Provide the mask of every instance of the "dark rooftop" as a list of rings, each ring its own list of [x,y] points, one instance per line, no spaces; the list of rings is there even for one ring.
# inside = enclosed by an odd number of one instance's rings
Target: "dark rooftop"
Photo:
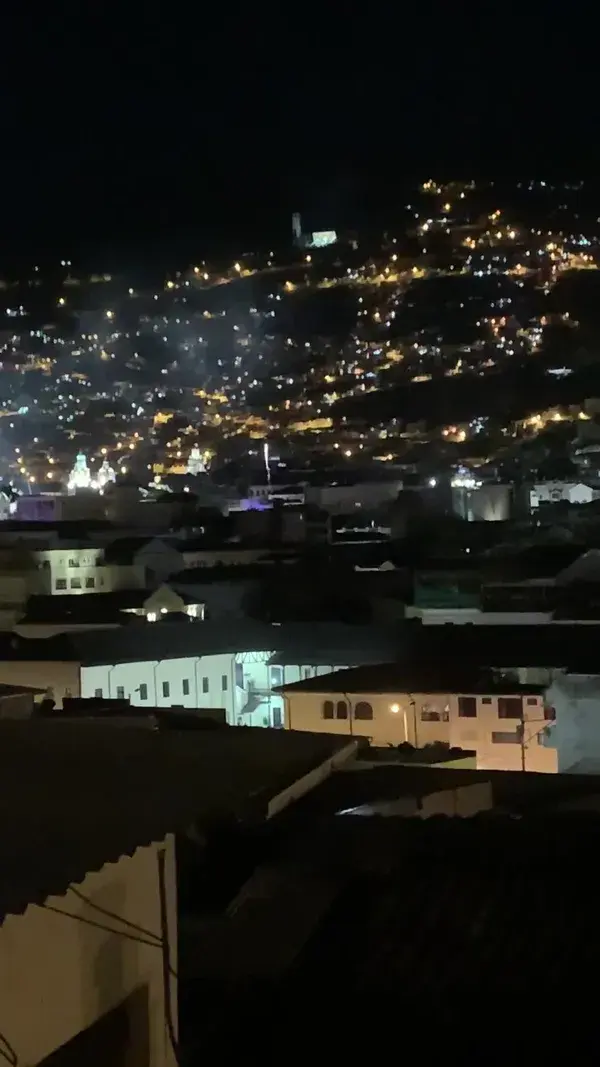
[[[342,651],[360,661],[362,648],[377,649],[378,659],[391,658],[399,647],[399,627],[349,625],[338,623],[289,623],[273,625],[246,619],[208,622],[170,621],[167,614],[166,621],[145,626],[66,633],[47,638],[25,638],[13,633],[0,633],[0,656],[7,660],[54,660],[78,662],[87,665],[250,651],[288,652],[296,663],[312,663],[311,657],[326,654],[328,649]]]
[[[0,838],[3,844],[0,865],[0,921],[9,913],[21,913],[31,903],[41,903],[50,895],[64,893],[71,882],[81,882],[87,873],[166,835],[223,814],[263,819],[271,799],[347,746],[347,738],[282,731],[235,728],[205,732],[156,732],[89,722],[84,725],[63,719],[0,722]]]
[[[509,679],[498,678],[491,672],[466,665],[432,662],[424,663],[388,663],[372,664],[336,671],[277,687],[277,691],[285,693],[303,692],[324,693],[372,693],[387,694],[416,692],[421,693],[505,694],[532,693],[542,693],[546,687],[542,685],[524,685]]]

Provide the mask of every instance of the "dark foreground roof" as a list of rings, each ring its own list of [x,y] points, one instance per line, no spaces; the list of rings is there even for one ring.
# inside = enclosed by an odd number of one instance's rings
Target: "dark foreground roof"
[[[597,814],[557,815],[520,820],[484,815],[469,819],[432,818],[428,820],[342,819],[323,827],[313,843],[310,865],[341,880],[338,897],[307,945],[297,968],[298,985],[309,979],[324,990],[342,984],[351,999],[388,993],[401,987],[417,1005],[422,998],[434,998],[437,1010],[449,1009],[476,989],[488,999],[509,987],[512,995],[559,995],[565,984],[584,982],[600,951],[600,929],[595,921],[594,854],[600,843],[600,818]]]
[[[109,724],[78,723],[71,721],[32,720],[25,722],[0,722],[0,922],[9,913],[22,913],[30,903],[41,903],[49,896],[63,894],[71,882],[81,882],[86,873],[176,831],[216,816],[265,817],[269,801],[343,748],[348,739],[283,731],[230,728],[215,732],[154,732],[133,727],[116,729]]]
[[[600,842],[599,814],[557,814],[520,819],[487,813],[468,819],[437,817],[426,819],[339,817],[321,824],[278,868],[279,876],[264,882],[272,891],[273,930],[289,889],[300,883],[306,905],[316,919],[290,967],[273,980],[257,981],[254,973],[235,985],[206,983],[193,992],[216,998],[209,1022],[217,1028],[222,1052],[248,1046],[258,1007],[268,1001],[273,1020],[272,1029],[281,1038],[302,1020],[300,1036],[314,1040],[331,1024],[331,1005],[352,1013],[351,1021],[336,1033],[336,1049],[376,1040],[381,1036],[370,1031],[366,1005],[395,1005],[412,1030],[417,1018],[435,1033],[442,1021],[445,1039],[468,1004],[476,1010],[478,1022],[489,1015],[497,1020],[498,1006],[508,989],[518,1002],[546,1006],[575,991],[581,996],[595,970],[600,945],[594,872],[595,852]],[[394,1035],[393,1017],[384,1041]],[[426,1029],[420,1039],[431,1041]]]

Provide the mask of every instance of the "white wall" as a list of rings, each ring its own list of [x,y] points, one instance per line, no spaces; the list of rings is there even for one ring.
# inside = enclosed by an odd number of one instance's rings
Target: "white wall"
[[[140,707],[167,707],[178,705],[188,708],[225,708],[227,720],[232,725],[265,726],[284,726],[284,704],[282,695],[271,693],[276,686],[345,668],[339,665],[303,665],[269,666],[268,661],[274,654],[273,649],[241,653],[228,653],[150,661],[142,661],[81,667],[81,696],[87,698],[98,696],[114,699],[121,697]],[[246,711],[250,692],[261,699],[252,711]],[[168,694],[163,688],[163,683],[168,684]]]
[[[163,993],[162,950],[68,917],[74,915],[95,921],[112,930],[120,926],[68,891],[64,896],[50,897],[45,903],[69,914],[57,914],[42,906],[31,905],[22,915],[8,915],[0,928],[0,1027],[24,1066],[38,1063],[141,987],[147,986],[150,1012],[150,1067],[176,1067],[166,1029]],[[177,970],[177,938],[174,840],[169,836],[164,842],[139,849],[133,854],[90,874],[76,887],[95,903],[159,936],[161,932],[157,853],[159,847],[166,849],[166,864],[170,951],[173,970]],[[176,984],[172,979],[171,999],[176,1026]]]
[[[225,708],[228,722],[235,722],[235,653],[226,653],[203,657],[186,657],[156,661],[138,661],[81,668],[81,695],[86,698],[97,696],[114,699],[121,697],[130,700],[133,705],[143,707],[169,707],[177,705],[189,708]]]
[[[600,773],[600,675],[558,675],[547,691],[547,701],[556,709],[556,721],[554,736],[558,757],[558,772]]]
[[[531,625],[544,624],[552,622],[552,614],[541,612],[484,612],[479,609],[423,608],[407,605],[405,613],[405,618],[419,618],[424,625],[442,625],[447,623],[458,624],[509,625]]]
[[[54,594],[71,594],[101,592],[109,592],[121,589],[132,589],[143,588],[145,584],[145,576],[143,566],[137,565],[103,564],[103,548],[76,548],[75,547],[38,551],[33,554],[42,575],[49,570],[51,587],[48,591]]]

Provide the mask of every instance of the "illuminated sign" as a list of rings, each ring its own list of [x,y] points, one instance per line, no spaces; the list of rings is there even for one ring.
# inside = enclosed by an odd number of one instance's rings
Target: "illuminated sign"
[[[338,238],[336,231],[318,231],[312,233],[310,243],[311,247],[324,247],[336,243]]]

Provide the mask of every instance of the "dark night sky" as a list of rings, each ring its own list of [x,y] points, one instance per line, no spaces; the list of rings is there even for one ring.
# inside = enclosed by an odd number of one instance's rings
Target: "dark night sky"
[[[386,209],[415,178],[436,174],[533,173],[556,164],[564,174],[580,176],[586,130],[595,130],[596,90],[586,96],[585,60],[571,46],[565,21],[512,19],[505,6],[493,5],[466,23],[457,5],[372,5],[372,13],[353,18],[346,4],[299,9],[295,25],[293,6],[259,6],[157,4],[143,9],[133,0],[121,0],[114,15],[66,2],[39,16],[31,4],[4,21],[2,66],[4,206],[2,224],[5,249],[62,248],[63,243],[132,240],[140,236],[192,233],[201,240],[251,242],[264,233],[267,241],[288,232],[290,210],[297,206],[337,225]]]

